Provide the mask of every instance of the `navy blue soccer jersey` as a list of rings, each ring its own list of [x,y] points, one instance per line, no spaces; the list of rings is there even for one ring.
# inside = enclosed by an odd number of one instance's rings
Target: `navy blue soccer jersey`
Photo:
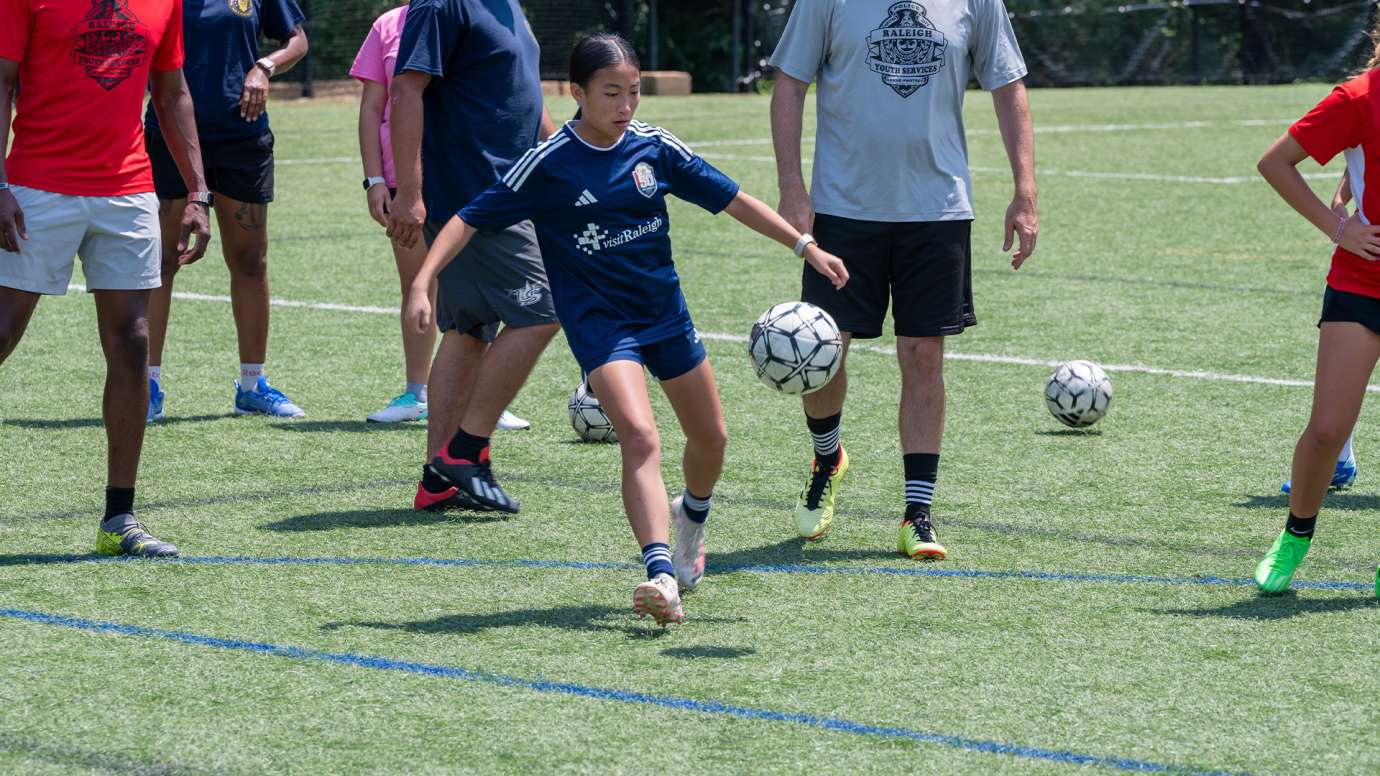
[[[240,117],[239,104],[246,76],[258,58],[258,43],[261,35],[273,40],[285,40],[306,19],[296,0],[183,0],[185,62],[184,73],[193,103],[199,138],[204,141],[228,141],[257,137],[269,129],[267,110],[252,123]],[[159,126],[151,102],[146,113],[146,125],[154,130]]]
[[[620,347],[649,345],[681,335],[693,327],[673,263],[666,198],[669,193],[717,214],[738,194],[739,186],[666,131],[634,120],[615,145],[605,149],[586,144],[570,124],[522,157],[505,176],[462,210],[459,218],[478,230],[497,230],[528,219],[534,222],[556,309],[572,351],[582,364]]]

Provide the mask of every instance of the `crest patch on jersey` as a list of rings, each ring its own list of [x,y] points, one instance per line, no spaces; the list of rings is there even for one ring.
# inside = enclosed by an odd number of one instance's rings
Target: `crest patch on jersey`
[[[72,31],[73,45],[71,56],[74,62],[83,68],[85,74],[107,91],[113,90],[131,76],[146,60],[152,48],[148,30],[129,8],[127,0],[92,0],[92,8]]]
[[[250,17],[253,11],[253,0],[228,0],[230,10],[237,15],[243,17]]]
[[[644,197],[651,198],[657,193],[658,187],[658,183],[653,169],[649,163],[641,162],[636,165],[633,171],[633,178],[638,190]]]
[[[929,79],[941,71],[944,64],[943,56],[947,42],[945,37],[928,18],[926,8],[913,0],[903,0],[889,6],[887,18],[867,36],[869,49],[868,68],[882,76],[883,82],[905,99],[928,83]]]

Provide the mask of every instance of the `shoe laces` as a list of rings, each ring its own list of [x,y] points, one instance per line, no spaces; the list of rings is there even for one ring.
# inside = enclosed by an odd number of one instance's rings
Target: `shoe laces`
[[[814,510],[818,508],[825,492],[829,485],[832,473],[832,469],[827,469],[816,465],[813,470],[809,486],[807,488],[805,502],[806,508]]]
[[[905,522],[909,524],[912,532],[920,541],[930,543],[935,541],[933,524],[929,516],[923,513],[919,513],[911,517],[906,518]]]
[[[403,393],[391,400],[388,406],[391,408],[396,407],[411,406],[418,403],[414,395],[410,393]]]
[[[291,403],[284,393],[264,382],[264,389],[258,393],[269,405],[276,407],[285,404]]]

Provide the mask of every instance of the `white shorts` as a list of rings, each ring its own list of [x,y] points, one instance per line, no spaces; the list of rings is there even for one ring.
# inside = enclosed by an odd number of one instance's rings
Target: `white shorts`
[[[22,210],[29,240],[21,240],[19,254],[0,249],[0,286],[41,294],[64,295],[72,278],[75,257],[80,256],[88,290],[144,290],[161,286],[161,237],[156,196],[153,192],[109,197],[76,196],[59,194],[21,186],[10,187]]]

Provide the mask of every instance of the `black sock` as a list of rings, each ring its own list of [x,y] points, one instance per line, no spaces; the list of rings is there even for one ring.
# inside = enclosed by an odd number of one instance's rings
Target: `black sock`
[[[934,494],[940,455],[927,453],[910,453],[902,455],[905,474],[905,496],[907,507],[907,517],[914,506],[921,506],[928,515]]]
[[[133,513],[134,488],[123,488],[108,486],[106,490],[106,509],[103,521],[116,516]]]
[[[440,493],[447,490],[451,486],[443,479],[432,471],[430,466],[424,466],[421,484],[424,489],[431,493]]]
[[[807,416],[807,426],[811,434],[815,452],[815,457],[820,469],[827,471],[837,465],[841,457],[840,442],[841,412],[826,418],[814,418]]]
[[[1291,511],[1286,521],[1285,530],[1291,535],[1300,538],[1304,538],[1311,539],[1314,533],[1317,516],[1306,518],[1297,517]]]
[[[449,457],[477,463],[481,452],[490,445],[490,437],[480,437],[472,435],[459,428],[446,446]]]

